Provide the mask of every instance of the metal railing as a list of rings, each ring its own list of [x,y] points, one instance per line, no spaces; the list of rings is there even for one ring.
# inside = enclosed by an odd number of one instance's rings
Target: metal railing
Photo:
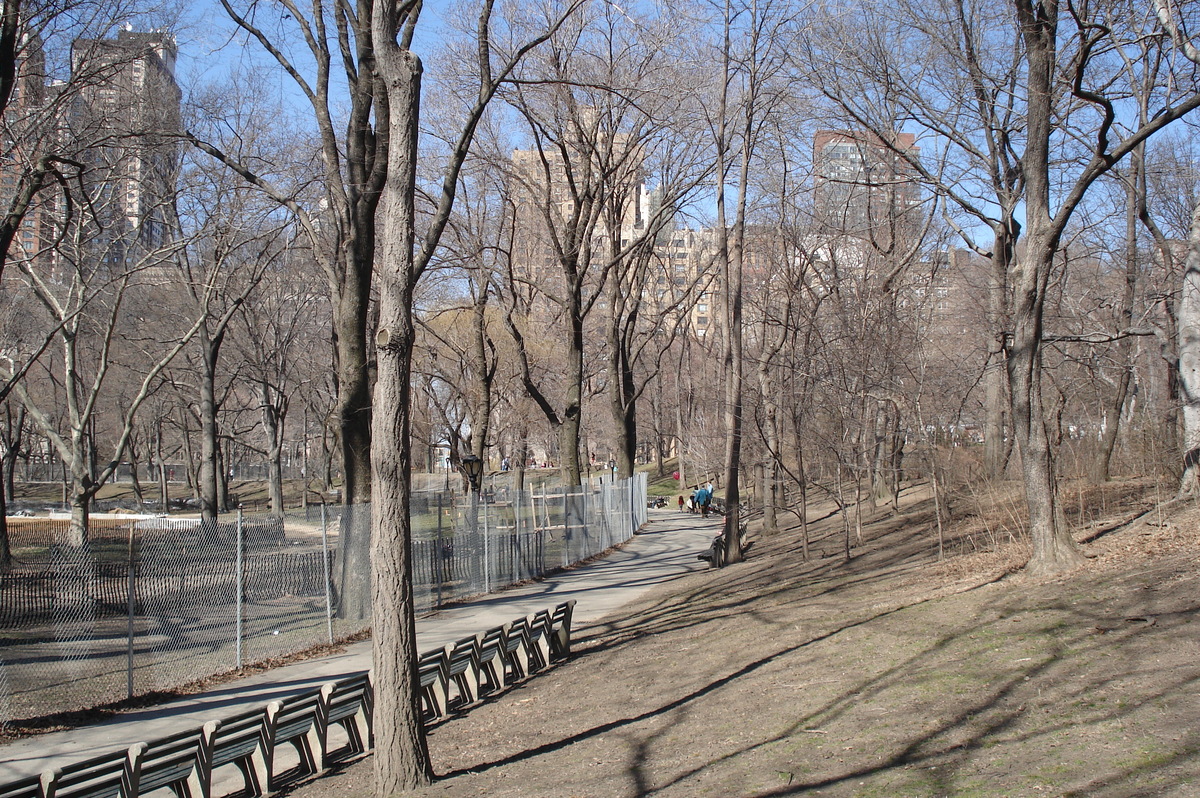
[[[107,703],[152,691],[172,689],[193,680],[334,641],[364,630],[370,620],[338,618],[341,524],[370,524],[370,512],[337,513],[330,507],[319,520],[239,514],[207,525],[194,518],[95,518],[86,546],[69,546],[66,519],[14,518],[9,531],[18,566],[0,577],[0,723]],[[489,485],[476,496],[444,491],[414,494],[412,503],[414,592],[418,612],[541,576],[596,555],[630,538],[646,519],[646,478],[641,474],[630,480],[565,490],[546,487],[527,492]],[[347,538],[369,544],[369,535],[360,530]]]

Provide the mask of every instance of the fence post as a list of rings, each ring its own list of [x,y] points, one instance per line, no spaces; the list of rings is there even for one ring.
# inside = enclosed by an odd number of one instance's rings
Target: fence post
[[[132,699],[134,694],[134,623],[135,601],[134,548],[134,530],[135,522],[131,521],[129,525],[128,550],[127,606],[127,698]]]
[[[236,591],[236,610],[235,633],[236,663],[238,668],[242,668],[243,660],[242,642],[243,634],[243,598],[244,594],[243,575],[243,511],[240,504],[237,511],[236,538],[236,560],[235,569]]]
[[[436,585],[437,607],[441,608],[443,600],[442,591],[442,584],[444,573],[445,561],[443,543],[443,499],[444,495],[443,491],[438,491],[437,527],[436,550],[431,564],[436,571],[435,581]]]
[[[482,544],[483,555],[484,589],[484,593],[491,593],[490,553],[490,549],[488,529],[488,518],[487,503],[483,498],[481,494],[479,503],[482,507],[483,525],[482,532],[483,537]]]
[[[330,644],[334,642],[332,619],[332,590],[327,533],[327,506],[323,500],[321,506],[321,514],[322,560],[326,609],[327,638]]]
[[[567,489],[564,484],[562,488],[563,504],[563,543],[562,566],[567,567],[570,563],[570,522],[568,506],[569,502],[567,493]]]

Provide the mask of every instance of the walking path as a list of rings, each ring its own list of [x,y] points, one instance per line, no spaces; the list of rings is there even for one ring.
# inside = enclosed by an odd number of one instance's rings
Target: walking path
[[[653,587],[708,566],[696,557],[719,531],[719,520],[668,510],[649,510],[649,524],[626,545],[603,559],[552,576],[544,580],[495,593],[417,620],[418,651],[427,651],[528,614],[573,599],[577,601],[573,619],[573,635]],[[349,645],[342,654],[295,663],[222,685],[211,690],[162,705],[128,712],[97,725],[19,739],[0,747],[0,784],[25,776],[202,725],[206,721],[279,699],[372,667],[371,641]]]

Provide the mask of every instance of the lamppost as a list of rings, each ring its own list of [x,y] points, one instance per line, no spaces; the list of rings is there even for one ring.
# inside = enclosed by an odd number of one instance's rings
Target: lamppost
[[[470,488],[468,516],[469,527],[473,536],[477,536],[479,532],[479,497],[484,464],[482,459],[472,454],[463,455],[460,461],[460,469],[467,478]],[[482,538],[483,568],[483,592],[490,592],[490,575],[489,550],[486,526],[486,505],[484,511],[484,520],[485,526]]]
[[[460,468],[467,478],[473,492],[477,493],[480,491],[481,479],[483,472],[484,464],[481,458],[472,454],[462,456],[460,464]]]

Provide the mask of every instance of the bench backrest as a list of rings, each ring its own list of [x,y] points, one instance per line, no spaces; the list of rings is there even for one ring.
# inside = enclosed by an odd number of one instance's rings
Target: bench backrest
[[[286,742],[305,734],[316,725],[319,714],[322,710],[321,701],[322,697],[320,687],[284,700],[269,703],[267,711],[267,728],[271,732],[273,743]]]
[[[43,780],[46,798],[134,798],[131,756],[140,754],[145,744],[140,744],[131,749],[117,751],[65,766],[55,770]]]
[[[204,737],[201,729],[192,729],[147,743],[138,763],[137,776],[137,793],[142,794],[164,787],[172,787],[178,793],[200,765]]]
[[[334,723],[356,714],[363,709],[369,711],[372,705],[373,693],[369,671],[337,681],[327,686],[326,698],[327,706],[325,719],[327,723]]]
[[[265,725],[266,717],[264,709],[259,708],[210,723],[211,727],[209,746],[212,768],[244,759],[265,743],[266,731]]]
[[[0,785],[0,798],[42,798],[41,776],[28,776],[23,778],[6,783]]]

